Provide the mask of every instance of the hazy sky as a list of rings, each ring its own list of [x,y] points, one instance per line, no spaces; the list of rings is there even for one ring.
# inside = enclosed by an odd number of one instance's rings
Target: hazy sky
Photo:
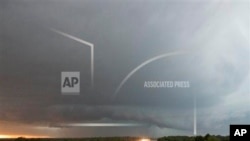
[[[0,0],[0,7],[0,103],[0,134],[34,135],[39,136],[63,137],[102,136],[153,136],[176,135],[193,135],[193,126],[194,96],[196,96],[197,104],[197,134],[203,134],[207,133],[228,135],[229,124],[250,124],[250,86],[249,63],[250,58],[249,41],[249,1],[244,0],[135,0],[15,0]],[[80,95],[72,96],[61,95],[61,75],[62,71],[80,71],[81,81]],[[85,40],[94,44],[95,54],[94,61],[95,65],[94,90],[90,90],[90,51],[89,47],[52,31],[51,28],[55,29]],[[191,84],[189,88],[144,88],[145,81],[187,81]],[[135,72],[121,88],[114,98],[115,91],[124,78],[134,69],[145,61],[162,54],[177,52],[184,51],[188,53],[169,56],[152,62]],[[72,123],[134,123],[143,125],[132,127],[64,127],[63,125]]]

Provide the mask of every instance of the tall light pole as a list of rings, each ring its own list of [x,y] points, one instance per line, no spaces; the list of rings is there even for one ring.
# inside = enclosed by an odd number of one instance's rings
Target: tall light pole
[[[193,131],[194,129],[193,133],[195,137],[197,134],[197,104],[196,99],[196,95],[194,92],[194,110],[193,108],[194,112],[193,110],[194,114],[193,112],[194,116],[193,114],[194,118],[193,125],[194,123],[193,127]]]

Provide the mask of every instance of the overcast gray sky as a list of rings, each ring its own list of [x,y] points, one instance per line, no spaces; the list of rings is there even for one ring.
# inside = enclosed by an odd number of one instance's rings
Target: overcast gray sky
[[[245,0],[158,0],[64,0],[0,0],[0,7],[0,94],[0,134],[34,135],[39,136],[63,137],[102,136],[144,136],[193,135],[193,100],[195,95],[197,100],[197,134],[228,134],[229,124],[250,124],[249,62],[250,58],[249,41],[249,1]],[[81,75],[80,95],[74,96],[66,96],[61,94],[61,75],[62,71],[79,71]],[[94,90],[90,90],[90,48],[71,39],[65,37],[52,31],[51,28],[56,29],[94,44],[95,48]],[[144,81],[187,81],[191,84],[189,88],[144,88]],[[115,91],[124,78],[134,69],[145,61],[162,54],[176,52],[183,51],[188,53],[169,56],[150,63],[133,74],[121,88],[114,98]],[[144,126],[128,127],[63,127],[62,124],[75,123],[91,123],[134,123],[141,124]]]

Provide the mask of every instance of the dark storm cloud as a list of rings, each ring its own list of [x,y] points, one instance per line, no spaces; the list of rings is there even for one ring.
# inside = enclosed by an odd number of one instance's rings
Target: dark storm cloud
[[[104,1],[32,1],[1,1],[1,26],[0,83],[0,121],[14,121],[22,123],[47,126],[73,122],[106,121],[117,122],[115,121],[137,122],[162,128],[192,129],[193,95],[197,96],[199,108],[209,112],[213,110],[213,106],[219,106],[223,107],[224,99],[231,96],[249,92],[246,88],[245,79],[249,72],[249,63],[247,59],[249,55],[248,40],[244,31],[248,27],[246,18],[248,11],[243,2],[236,6],[231,3],[217,2],[211,2],[155,1]],[[81,96],[62,96],[60,90],[61,71],[81,71]],[[176,50],[186,50],[191,53],[183,55],[168,57],[152,63],[144,67],[134,74],[125,84],[113,100],[112,96],[122,79],[132,70],[143,62],[158,55],[171,52]],[[95,88],[92,92],[90,88],[90,49],[86,46],[53,32],[49,28],[54,28],[93,43],[95,47]],[[143,87],[145,81],[160,80],[164,81],[173,80],[185,80],[191,82],[191,87],[186,89],[148,89]],[[199,122],[205,133],[209,127],[201,119]],[[216,119],[208,118],[207,123],[214,121],[221,121]],[[225,114],[230,121],[227,108]],[[244,81],[244,85],[243,90],[239,90]],[[201,118],[208,113],[204,112]],[[246,109],[243,113],[249,113]],[[233,101],[230,97],[228,101]]]

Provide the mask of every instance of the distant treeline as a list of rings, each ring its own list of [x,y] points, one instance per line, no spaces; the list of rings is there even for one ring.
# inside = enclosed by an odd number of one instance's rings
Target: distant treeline
[[[46,138],[48,139],[44,138],[32,139],[25,138],[19,137],[21,138],[13,139],[0,139],[0,141],[141,141],[141,138],[137,137],[104,137],[86,138]],[[158,138],[157,141],[229,141],[229,136],[220,136],[210,135],[208,134],[204,136],[199,136],[193,137],[195,136],[171,136]],[[155,141],[157,139],[153,140]]]
[[[162,137],[157,139],[157,141],[229,141],[229,136],[218,136],[220,135],[216,136],[207,134],[208,135],[202,136],[191,137],[183,136],[176,136]]]

